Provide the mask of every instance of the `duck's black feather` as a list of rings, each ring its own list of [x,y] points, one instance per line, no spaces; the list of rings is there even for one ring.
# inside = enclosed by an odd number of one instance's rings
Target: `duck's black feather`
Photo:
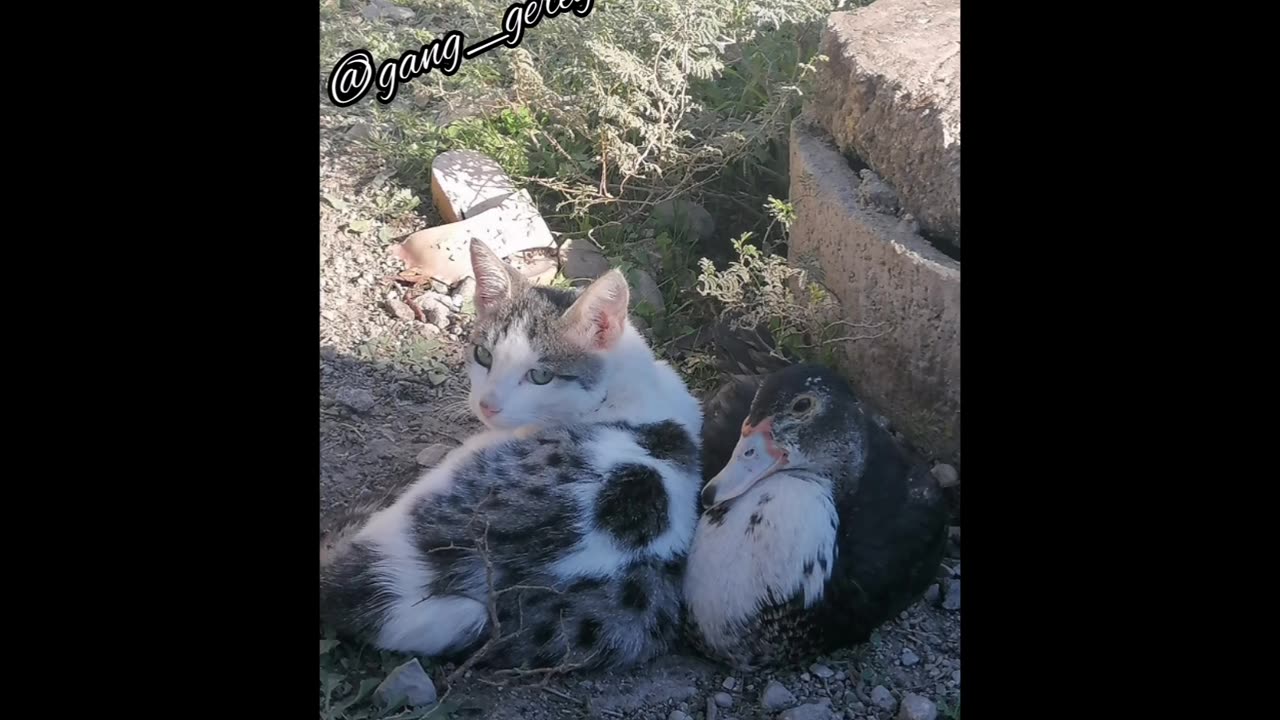
[[[872,632],[917,601],[933,581],[946,547],[948,531],[948,506],[942,491],[928,466],[895,440],[890,432],[869,418],[862,407],[851,407],[865,436],[865,464],[859,477],[838,479],[834,499],[839,521],[833,570],[820,601],[814,607],[804,608],[802,593],[765,605],[744,637],[745,662],[753,667],[793,663],[868,640]],[[733,376],[705,403],[703,476],[709,479],[728,463],[755,394],[765,379],[761,376]]]
[[[760,375],[734,375],[703,403],[703,478],[705,483],[727,464],[739,438],[741,426],[749,411],[751,403],[763,379]]]

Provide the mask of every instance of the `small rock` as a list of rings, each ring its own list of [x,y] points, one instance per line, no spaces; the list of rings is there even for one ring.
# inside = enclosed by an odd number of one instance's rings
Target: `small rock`
[[[777,720],[833,720],[836,716],[831,707],[830,701],[824,698],[818,702],[801,705],[783,712],[777,716]]]
[[[442,327],[447,326],[453,310],[451,304],[445,297],[433,292],[427,292],[418,298],[417,302],[427,322]]]
[[[647,304],[653,311],[660,312],[664,309],[664,300],[659,286],[648,272],[640,269],[633,269],[631,275],[630,282],[631,298],[631,304],[634,309],[642,302]]]
[[[385,306],[389,313],[398,319],[406,321],[412,321],[416,316],[412,309],[404,302],[395,298],[388,298],[385,302]]]
[[[807,683],[811,681],[811,677],[809,673],[806,672],[801,674],[800,678],[802,682]]]
[[[952,571],[952,577],[957,578],[961,578],[961,565],[957,564],[955,568]]]
[[[345,387],[339,389],[335,394],[335,400],[339,403],[358,413],[365,413],[372,409],[376,403],[373,395],[370,391],[356,388]]]
[[[722,683],[722,687],[727,690],[733,690],[736,686],[737,680],[733,677],[727,677]]]
[[[714,701],[720,708],[730,708],[733,703],[733,698],[727,693],[721,692],[714,695]]]
[[[860,171],[862,181],[859,186],[857,192],[863,203],[889,214],[896,214],[899,208],[899,200],[896,193],[873,171],[868,168]]]
[[[347,138],[354,140],[364,140],[370,137],[371,131],[370,124],[359,122],[350,127],[346,133]]]
[[[718,708],[715,704],[713,698],[709,697],[706,700],[706,705],[705,720],[716,720],[718,713]]]
[[[942,603],[942,607],[947,610],[958,610],[961,608],[960,579],[954,579],[948,586],[945,598]]]
[[[670,228],[676,235],[683,235],[690,239],[696,238],[705,241],[713,239],[715,234],[715,220],[707,210],[697,203],[684,199],[673,199],[665,201],[654,207],[650,215],[650,222],[662,228]]]
[[[922,696],[913,693],[909,693],[904,696],[897,716],[898,720],[937,720],[937,706],[930,700]]]
[[[873,704],[885,710],[891,711],[895,709],[897,703],[890,691],[882,685],[878,685],[872,690],[870,698]]]
[[[946,464],[938,464],[931,469],[932,473],[942,487],[951,487],[959,484],[959,480],[958,472],[952,465]]]
[[[565,278],[572,280],[584,278],[591,279],[598,278],[611,268],[608,259],[591,244],[590,240],[570,238],[561,245],[559,252],[561,272]]]
[[[953,683],[958,686],[961,684],[961,670],[957,670],[952,673],[951,679]]]
[[[920,663],[920,657],[909,648],[904,648],[901,655],[901,662],[904,667],[912,667]]]
[[[686,713],[679,710],[673,710],[668,716],[667,720],[690,720],[690,717]]]
[[[423,324],[419,328],[419,332],[422,336],[430,338],[434,337],[443,332],[441,327],[433,323],[428,322]]]
[[[928,605],[936,605],[940,602],[941,596],[941,592],[939,584],[935,583],[928,587],[924,594],[923,598]]]
[[[836,681],[844,681],[848,675],[843,671],[837,671],[834,677]]]
[[[392,707],[407,702],[410,706],[417,707],[434,704],[437,700],[437,692],[431,679],[424,670],[417,659],[413,659],[395,668],[374,691],[374,698],[382,705]]]
[[[450,452],[450,448],[446,445],[440,443],[436,443],[427,447],[420,451],[416,457],[416,462],[420,465],[426,467],[433,467],[437,464]]]
[[[407,8],[398,7],[387,0],[372,0],[372,2],[362,10],[361,16],[370,21],[381,19],[392,21],[406,21],[414,18],[414,12]]]
[[[783,685],[775,680],[770,680],[761,693],[760,700],[761,705],[769,710],[778,711],[795,705],[797,698]]]
[[[467,276],[458,281],[449,291],[450,296],[458,299],[463,302],[472,299],[475,293],[476,284],[473,277]]]
[[[817,677],[825,679],[830,678],[834,675],[834,671],[826,665],[814,663],[809,669]]]

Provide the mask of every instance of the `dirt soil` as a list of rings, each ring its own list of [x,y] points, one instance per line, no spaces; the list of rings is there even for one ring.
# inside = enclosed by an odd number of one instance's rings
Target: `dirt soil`
[[[320,519],[321,531],[347,505],[379,496],[411,480],[423,467],[415,460],[423,450],[451,448],[479,426],[459,403],[467,392],[462,340],[470,320],[463,305],[445,327],[437,329],[389,299],[403,294],[383,279],[401,269],[384,254],[389,240],[440,222],[427,197],[419,195],[420,205],[409,211],[396,210],[406,193],[393,175],[357,142],[363,131],[349,115],[322,116],[320,191]],[[938,718],[952,715],[960,694],[959,547],[955,543],[936,591],[880,631],[868,646],[823,659],[820,667],[797,667],[742,677],[695,657],[672,655],[629,673],[571,675],[540,685],[537,679],[502,679],[474,670],[448,690],[446,717],[543,719],[589,717],[710,720],[775,718],[792,706],[823,704],[782,714],[788,718],[897,718],[901,699],[908,693],[920,694],[939,705]],[[796,700],[766,708],[760,696],[770,679],[781,683]],[[444,696],[444,670],[424,663]]]

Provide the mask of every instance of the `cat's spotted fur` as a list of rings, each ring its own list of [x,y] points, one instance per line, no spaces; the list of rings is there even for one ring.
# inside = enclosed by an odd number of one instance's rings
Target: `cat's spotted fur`
[[[644,661],[666,650],[677,637],[681,603],[680,579],[694,528],[700,482],[701,409],[674,371],[658,361],[626,319],[628,291],[620,273],[609,273],[581,293],[528,286],[480,244],[472,249],[477,285],[477,320],[472,339],[483,350],[471,356],[472,407],[491,429],[472,437],[356,530],[333,540],[321,559],[322,616],[345,633],[383,648],[440,657],[462,657],[491,640],[490,601],[496,609],[501,639],[486,651],[483,662],[498,666],[622,666]],[[530,380],[530,369],[553,374],[543,385]],[[479,413],[482,399],[495,414]]]

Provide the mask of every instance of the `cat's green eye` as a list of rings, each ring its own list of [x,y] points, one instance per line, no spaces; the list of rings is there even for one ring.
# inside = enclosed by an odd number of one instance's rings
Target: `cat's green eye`
[[[487,349],[477,344],[474,349],[474,360],[484,368],[490,368],[492,361],[492,355]]]
[[[554,375],[553,373],[547,370],[539,368],[534,368],[529,371],[528,374],[530,381],[537,385],[544,385],[550,382]]]

